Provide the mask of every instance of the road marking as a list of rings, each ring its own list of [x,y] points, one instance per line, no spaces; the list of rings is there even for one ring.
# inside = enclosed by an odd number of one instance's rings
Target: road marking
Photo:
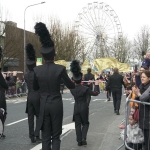
[[[94,101],[103,101],[107,99],[93,99],[95,100],[91,100]]]
[[[106,100],[106,101],[103,102],[112,102],[114,101],[110,101]]]
[[[67,124],[62,126],[63,129],[62,132],[63,137],[62,135],[61,140],[62,140],[64,136],[67,136],[64,134],[69,132],[70,133],[69,131],[75,129],[75,123],[73,122],[74,123]],[[41,150],[42,148],[42,144],[41,143],[37,145],[31,149],[29,150]]]
[[[20,120],[19,120],[15,122],[13,122],[9,124],[5,125],[8,126],[9,126],[23,121],[28,119],[29,118],[25,118]]]
[[[74,104],[76,102],[71,102],[71,104]]]

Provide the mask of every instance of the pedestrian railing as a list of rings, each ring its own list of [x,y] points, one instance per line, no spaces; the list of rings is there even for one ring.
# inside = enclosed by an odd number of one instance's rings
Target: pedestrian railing
[[[123,119],[125,124],[124,123],[125,127],[122,131],[123,135],[124,133],[122,140],[123,138],[123,144],[119,147],[116,149],[119,150],[124,147],[125,147],[126,150],[143,150],[143,148],[146,147],[144,150],[150,150],[150,104],[149,102],[143,102],[136,100],[132,100],[128,98],[126,99],[125,110],[125,119]],[[136,104],[136,107],[130,107],[130,103],[132,103]],[[146,136],[149,137],[149,139],[146,138]],[[130,110],[135,110],[135,112],[132,111]],[[144,117],[141,117],[141,113],[142,115]],[[133,122],[130,121],[136,121],[134,122],[134,123]],[[133,124],[131,126],[132,122]],[[134,124],[135,123],[136,122],[136,124]]]
[[[28,95],[27,94],[28,91],[26,86],[24,87],[20,86],[22,87],[18,87],[15,85],[13,86],[9,86],[8,91],[7,89],[5,97],[9,99],[9,98],[14,97],[20,97],[24,95]]]

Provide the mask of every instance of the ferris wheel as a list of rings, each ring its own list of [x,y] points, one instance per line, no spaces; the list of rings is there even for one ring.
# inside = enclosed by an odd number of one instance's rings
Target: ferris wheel
[[[112,45],[113,45],[115,39],[116,40],[121,40],[122,38],[122,29],[120,21],[117,15],[113,9],[108,5],[102,2],[101,3],[97,2],[92,2],[94,3],[88,3],[88,4],[85,8],[84,6],[78,15],[75,24],[75,31],[76,29],[78,35],[82,36],[86,44],[85,51],[89,54],[88,57],[89,59],[108,56],[109,53]]]

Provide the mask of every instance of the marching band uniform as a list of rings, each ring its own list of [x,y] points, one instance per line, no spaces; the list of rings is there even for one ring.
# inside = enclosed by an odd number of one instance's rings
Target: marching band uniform
[[[7,108],[5,94],[6,90],[8,90],[8,86],[11,84],[16,82],[16,73],[14,74],[13,75],[12,79],[6,82],[6,81],[3,76],[1,72],[0,73],[0,108],[4,109],[4,119],[3,117],[4,121],[3,119],[3,125],[5,123],[7,112]],[[2,51],[1,46],[0,48],[0,61],[1,63]],[[4,133],[3,135],[2,133],[1,137],[5,137]],[[0,69],[1,71],[1,67]]]
[[[60,150],[60,145],[61,141],[60,140],[60,136],[62,132],[63,109],[63,106],[62,97],[60,93],[60,87],[61,79],[63,79],[65,85],[70,89],[75,87],[74,83],[71,81],[66,72],[66,70],[64,66],[55,64],[54,61],[55,53],[54,44],[49,33],[49,32],[44,24],[40,22],[35,25],[35,33],[39,35],[42,46],[42,48],[41,53],[44,58],[46,63],[40,66],[35,67],[34,70],[35,75],[34,78],[34,90],[39,90],[41,96],[40,101],[40,110],[39,121],[37,131],[42,130],[42,150],[51,150],[51,146],[52,146],[52,150]]]
[[[28,59],[26,65],[27,63],[27,66],[29,70],[30,71],[25,74],[25,81],[27,84],[28,92],[26,108],[26,112],[28,115],[29,132],[29,136],[30,138],[32,143],[35,143],[36,141],[40,142],[41,141],[39,137],[39,133],[35,140],[34,123],[34,114],[36,117],[36,125],[37,127],[37,122],[39,117],[40,103],[40,96],[39,92],[35,91],[33,88],[34,73],[33,69],[36,65],[36,60],[35,51],[32,45],[29,43],[28,45],[27,43],[26,50]]]
[[[88,99],[89,99],[89,96],[96,96],[98,95],[100,90],[99,89],[99,85],[95,85],[95,87],[94,91],[97,91],[95,92],[94,92],[88,87],[80,84],[82,79],[82,75],[80,66],[78,61],[74,60],[71,64],[71,70],[73,74],[73,79],[76,84],[76,85],[75,89],[72,89],[70,90],[72,95],[73,95],[75,100],[74,111],[74,117],[76,133],[77,138],[78,146],[87,145],[86,139],[89,126],[89,103],[90,103]],[[78,67],[78,72],[77,70]]]

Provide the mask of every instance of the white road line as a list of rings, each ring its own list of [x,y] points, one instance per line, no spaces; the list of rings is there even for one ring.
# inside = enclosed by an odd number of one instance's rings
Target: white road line
[[[9,126],[23,121],[28,119],[29,118],[25,118],[20,120],[19,120],[15,122],[13,122],[9,124],[5,125],[8,126]]]
[[[67,131],[75,129],[75,123],[73,122],[74,123],[67,124],[62,126],[63,130],[62,131],[62,135],[64,136],[61,137],[61,141],[63,138],[64,137],[68,135],[70,132]],[[29,150],[41,150],[42,148],[42,144],[41,143],[37,145],[31,149]],[[67,135],[63,135],[67,132],[69,133]]]
[[[103,101],[107,99],[93,99],[95,100],[91,100],[94,101]]]
[[[106,101],[103,102],[112,102],[114,101],[110,101],[106,100]]]
[[[74,104],[76,102],[71,102],[71,104]]]

